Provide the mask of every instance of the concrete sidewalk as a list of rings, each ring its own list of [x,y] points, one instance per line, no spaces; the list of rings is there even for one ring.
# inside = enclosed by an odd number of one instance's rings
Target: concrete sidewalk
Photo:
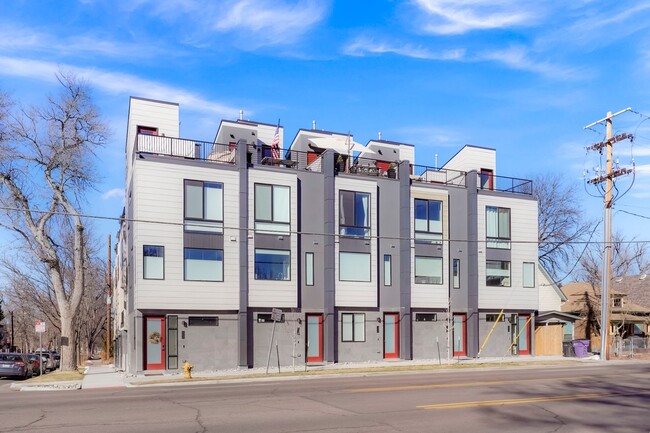
[[[91,364],[86,367],[86,369],[81,386],[82,390],[91,389],[121,388],[125,388],[125,377],[124,373],[116,371],[113,365],[95,365]]]

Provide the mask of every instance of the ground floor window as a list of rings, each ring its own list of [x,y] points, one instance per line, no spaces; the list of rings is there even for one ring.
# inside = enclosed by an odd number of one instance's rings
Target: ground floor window
[[[342,313],[342,342],[361,342],[365,341],[365,314],[361,313]]]

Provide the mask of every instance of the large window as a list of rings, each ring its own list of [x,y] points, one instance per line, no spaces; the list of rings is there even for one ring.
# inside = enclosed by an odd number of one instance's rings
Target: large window
[[[415,284],[443,284],[443,269],[442,271],[443,258],[431,257],[415,256]]]
[[[486,285],[491,286],[510,287],[510,262],[506,261],[489,261],[489,259],[486,263]]]
[[[365,342],[365,314],[361,313],[342,313],[342,342]]]
[[[290,187],[286,186],[261,184],[255,184],[255,229],[261,231],[289,233],[290,229]]]
[[[367,253],[339,252],[339,281],[349,281],[370,282],[371,280],[370,264],[371,254]]]
[[[291,280],[290,269],[290,251],[281,250],[255,249],[255,280]]]
[[[223,184],[220,183],[185,180],[185,231],[191,231],[221,233],[223,232]]]
[[[509,249],[511,236],[510,233],[510,210],[511,209],[487,206],[486,209],[486,226],[487,248],[492,248]]]
[[[535,287],[535,263],[527,262],[523,262],[523,287],[527,288],[531,288]]]
[[[159,246],[143,245],[143,279],[164,279],[164,246]]]
[[[440,243],[443,236],[442,231],[442,201],[436,200],[415,199],[414,207],[415,223],[415,238],[416,242]]]
[[[340,191],[339,196],[339,235],[369,238],[370,234],[370,194],[350,191]]]
[[[184,279],[187,281],[223,281],[223,250],[213,249],[184,248]]]

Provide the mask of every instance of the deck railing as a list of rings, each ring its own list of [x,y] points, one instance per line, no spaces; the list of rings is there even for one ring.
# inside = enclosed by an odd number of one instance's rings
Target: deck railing
[[[513,193],[517,194],[532,195],[533,191],[533,185],[532,180],[495,175],[482,173],[477,173],[479,189]]]
[[[450,185],[462,187],[466,187],[466,172],[457,170],[437,168],[413,164],[411,167],[412,172],[410,176],[413,182],[432,183],[436,183],[446,185]]]
[[[136,152],[177,157],[223,163],[235,164],[236,160],[236,145],[230,144],[222,144],[188,139],[142,134],[138,134],[136,138]]]

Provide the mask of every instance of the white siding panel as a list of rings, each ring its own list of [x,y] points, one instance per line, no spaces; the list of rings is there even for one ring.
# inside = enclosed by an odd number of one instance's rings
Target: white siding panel
[[[238,172],[229,170],[221,170],[215,167],[201,167],[137,160],[134,171],[134,218],[140,222],[133,223],[134,237],[134,253],[136,270],[135,295],[135,307],[139,309],[164,309],[168,308],[198,310],[212,309],[231,310],[239,310],[238,242],[240,235],[238,230],[224,228],[224,282],[206,282],[184,281],[183,266],[184,262],[183,247],[183,219],[184,179],[192,179],[224,183],[224,227],[234,227],[238,226],[239,206],[228,203],[238,203]],[[142,275],[142,245],[161,245],[165,247],[165,280],[143,280]],[[158,224],[145,221],[156,221],[169,224]]]
[[[339,233],[339,190],[345,190],[370,193],[371,231],[370,229],[371,240],[370,238],[371,266],[370,272],[371,278],[371,282],[361,282],[339,281],[339,254],[340,250],[338,241],[335,244],[335,268],[336,276],[335,305],[349,307],[377,307],[378,292],[377,259],[377,242],[376,238],[378,225],[377,220],[377,189],[376,182],[372,180],[357,179],[340,176],[336,177],[335,192],[335,205],[336,233]]]
[[[297,246],[297,217],[298,213],[297,206],[298,201],[297,190],[297,176],[292,173],[272,170],[249,170],[249,233],[253,233],[255,221],[254,210],[254,183],[261,183],[277,185],[285,185],[291,187],[291,204],[290,208],[291,222],[290,230],[294,234],[291,234],[291,281],[283,281],[256,280],[254,275],[255,247],[253,240],[249,242],[248,260],[249,266],[249,307],[274,307],[297,308],[298,267]]]
[[[127,166],[127,179],[126,184],[128,185],[130,181],[131,167],[135,141],[138,126],[146,126],[158,128],[158,134],[170,137],[179,137],[179,108],[177,104],[131,98],[130,101],[129,116],[127,130],[126,154]]]
[[[479,194],[478,203],[479,271],[479,308],[486,309],[538,309],[539,300],[537,282],[535,288],[523,288],[523,262],[532,262],[537,264],[537,201],[522,198]],[[486,282],[486,251],[485,242],[486,237],[485,218],[485,212],[486,206],[497,206],[511,209],[511,287],[487,287]]]
[[[449,261],[448,244],[446,241],[449,237],[449,205],[448,194],[447,190],[417,186],[415,183],[411,188],[410,218],[411,224],[411,306],[414,308],[448,308],[449,280]],[[443,213],[442,217],[443,233],[443,242],[440,246],[443,253],[443,285],[419,284],[415,284],[415,261],[414,202],[415,199],[439,200],[443,202]]]
[[[496,176],[496,151],[492,149],[480,148],[469,146],[467,146],[462,149],[449,161],[442,168],[469,172],[472,170],[480,171],[480,169],[490,169]]]
[[[560,296],[552,285],[552,282],[547,279],[545,274],[540,270],[538,265],[536,273],[536,282],[539,289],[539,311],[561,311],[561,306],[562,302]]]

